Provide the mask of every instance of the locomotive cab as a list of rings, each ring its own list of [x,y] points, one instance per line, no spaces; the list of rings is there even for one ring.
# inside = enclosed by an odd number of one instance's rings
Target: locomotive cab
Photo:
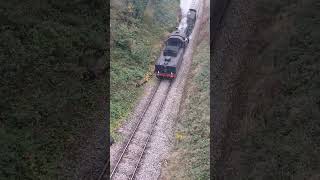
[[[167,40],[165,48],[163,52],[163,56],[168,57],[168,56],[175,57],[176,57],[180,48],[180,41],[178,41],[175,39],[168,39],[168,42]]]

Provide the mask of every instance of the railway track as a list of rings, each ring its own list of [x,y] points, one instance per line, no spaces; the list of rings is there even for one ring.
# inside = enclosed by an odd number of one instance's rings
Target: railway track
[[[139,168],[140,163],[146,150],[154,129],[157,121],[162,110],[168,94],[171,88],[171,81],[166,90],[162,99],[155,112],[155,115],[150,122],[146,120],[146,114],[152,103],[162,81],[158,81],[154,91],[152,93],[143,111],[139,117],[138,121],[133,130],[117,161],[110,174],[110,177],[107,173],[109,166],[110,160],[105,164],[104,169],[99,178],[99,180],[110,179],[130,179],[130,180],[134,179],[137,172]]]
[[[148,128],[140,128],[143,124],[148,122],[143,122],[146,114],[159,88],[161,81],[158,81],[155,89],[152,93],[144,109],[139,117],[138,121],[133,130],[123,149],[122,148],[121,153],[115,164],[111,171],[110,166],[110,158],[107,162],[104,167],[103,171],[99,177],[98,180],[112,179],[113,180],[135,179],[137,173],[151,137],[155,126],[168,95],[171,88],[171,81],[166,90],[160,104],[154,112],[156,116],[152,120]],[[217,18],[214,22],[214,35],[218,30],[218,28],[222,21],[224,12],[225,12],[230,0],[228,0],[224,3],[220,4],[216,4],[216,8],[220,7],[223,9],[215,12],[218,13]],[[110,169],[110,175],[106,172]],[[146,129],[149,131],[145,132]]]

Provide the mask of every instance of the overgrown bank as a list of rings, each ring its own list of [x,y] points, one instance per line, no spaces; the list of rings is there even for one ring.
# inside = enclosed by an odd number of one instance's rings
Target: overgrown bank
[[[272,1],[260,0],[253,3],[245,0],[232,1],[225,17],[221,31],[218,36],[214,51],[213,68],[213,78],[211,82],[213,89],[213,123],[214,127],[213,136],[213,154],[215,174],[216,178],[235,179],[318,179],[320,158],[319,153],[320,113],[319,102],[320,98],[319,47],[320,40],[319,11],[319,3],[315,0]]]
[[[185,98],[181,106],[175,129],[175,140],[174,147],[171,154],[168,158],[168,166],[164,168],[162,175],[164,179],[210,179],[209,162],[210,125],[209,92],[209,74],[210,54],[209,41],[205,37],[198,47],[193,58],[193,62],[191,68],[185,92],[186,93]]]
[[[121,125],[128,115],[129,112],[133,110],[137,98],[141,95],[142,89],[143,88],[138,85],[149,79],[153,72],[152,70],[155,60],[159,55],[163,43],[167,35],[176,27],[177,19],[177,12],[179,12],[179,0],[171,1],[167,0],[153,1],[155,0],[134,1],[125,1],[111,1],[111,23],[110,27],[111,31],[111,100],[111,132],[112,136],[116,136],[115,130]]]

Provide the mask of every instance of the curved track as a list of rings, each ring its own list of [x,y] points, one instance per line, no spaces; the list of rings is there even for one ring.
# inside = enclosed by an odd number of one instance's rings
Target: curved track
[[[161,84],[165,84],[165,81],[158,81],[154,89],[149,97],[150,97],[147,101],[147,105],[143,109],[142,113],[140,115],[137,123],[134,127],[129,139],[125,145],[121,150],[121,152],[115,163],[114,167],[111,167],[112,169],[110,177],[107,170],[110,168],[110,158],[107,162],[102,173],[101,174],[98,180],[107,179],[122,179],[134,179],[141,165],[142,160],[149,143],[151,137],[157,121],[158,121],[159,115],[162,111],[163,107],[168,95],[171,88],[171,81],[166,88],[162,93],[160,89]],[[223,19],[223,15],[230,0],[227,0],[226,4],[224,4],[222,10],[218,14],[216,23],[219,24],[221,23],[221,19]],[[158,91],[164,96],[161,100],[158,100],[157,104],[161,101],[160,105],[153,105],[153,101],[157,101],[155,97]],[[213,30],[215,33],[218,29],[213,26]],[[147,113],[148,111],[152,112],[155,116]],[[219,5],[215,4],[216,8],[217,9]],[[156,107],[156,110],[151,108]],[[190,56],[190,52],[188,55]],[[172,88],[175,89],[175,87]]]
[[[153,102],[154,98],[158,91],[160,86],[163,81],[158,80],[156,87],[152,93],[143,111],[140,116],[138,121],[133,130],[126,144],[122,150],[122,152],[117,161],[111,172],[110,177],[107,174],[107,170],[110,166],[110,159],[106,164],[102,173],[99,178],[99,180],[106,179],[134,179],[136,173],[139,168],[139,166],[150,139],[152,135],[153,130],[155,126],[164,104],[166,100],[171,87],[171,81],[169,81],[169,85],[166,88],[163,95],[164,96],[161,101],[156,110],[152,112],[156,112],[154,117],[150,120],[146,114],[150,107]]]

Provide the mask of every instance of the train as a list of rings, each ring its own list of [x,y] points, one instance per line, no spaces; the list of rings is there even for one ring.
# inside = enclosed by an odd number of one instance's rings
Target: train
[[[188,11],[186,17],[183,17],[180,23],[179,27],[177,27],[175,31],[171,33],[165,43],[165,46],[160,56],[155,63],[155,67],[154,71],[158,79],[174,79],[177,77],[177,73],[183,60],[183,56],[186,49],[188,45],[190,37],[194,28],[197,19],[197,15],[198,10],[197,3],[193,0],[191,6]]]
[[[196,1],[192,1],[193,4],[192,4],[190,9],[189,10],[187,14],[187,24],[186,33],[189,37],[191,35],[195,25],[195,23],[197,19],[197,12],[198,8],[196,7],[198,7],[196,3],[194,2]]]
[[[155,69],[156,77],[160,79],[166,78],[167,79],[172,79],[176,78],[176,75],[179,68],[182,62],[184,52],[188,43],[188,39],[184,31],[183,31],[178,30],[173,32],[167,40],[165,44],[165,47],[163,51],[158,59],[156,64],[155,65]]]

